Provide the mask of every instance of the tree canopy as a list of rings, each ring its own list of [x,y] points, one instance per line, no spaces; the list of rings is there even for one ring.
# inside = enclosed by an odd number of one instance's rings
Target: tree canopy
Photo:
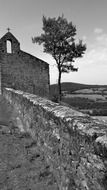
[[[58,78],[59,94],[60,100],[61,98],[61,74],[65,72],[67,73],[71,71],[78,71],[78,68],[75,68],[73,64],[74,63],[76,58],[82,57],[86,49],[86,46],[80,39],[78,43],[74,42],[77,40],[75,39],[76,33],[76,26],[73,25],[72,22],[68,22],[66,18],[65,19],[63,15],[56,18],[46,18],[44,15],[43,18],[43,28],[42,28],[44,32],[39,36],[35,37],[32,38],[33,43],[43,44],[45,54],[46,53],[48,53],[52,55],[56,62],[59,74]]]

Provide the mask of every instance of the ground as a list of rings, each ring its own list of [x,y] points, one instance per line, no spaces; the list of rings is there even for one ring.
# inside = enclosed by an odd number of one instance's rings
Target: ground
[[[56,183],[55,185],[53,175],[51,172],[49,167],[46,162],[45,163],[44,157],[37,148],[36,143],[31,137],[28,133],[20,133],[19,129],[14,127],[12,124],[11,119],[11,115],[12,111],[9,106],[6,102],[1,96],[0,99],[0,190],[57,190]]]

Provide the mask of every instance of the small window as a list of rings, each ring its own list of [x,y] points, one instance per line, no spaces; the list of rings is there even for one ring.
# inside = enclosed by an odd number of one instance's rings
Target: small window
[[[11,41],[7,40],[7,53],[12,53],[12,46]]]

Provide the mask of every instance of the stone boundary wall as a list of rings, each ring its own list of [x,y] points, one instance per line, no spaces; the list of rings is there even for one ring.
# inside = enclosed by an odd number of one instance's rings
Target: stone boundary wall
[[[70,108],[51,102],[50,100],[44,99],[35,95],[18,91],[11,89],[6,88],[3,92],[3,95],[13,107],[14,111],[14,115],[15,121],[20,130],[25,133],[29,133],[36,142],[36,145],[45,158],[45,159],[49,166],[50,171],[52,172],[54,177],[54,181],[57,185],[59,190],[107,190],[107,124],[102,121],[97,120],[90,117]]]

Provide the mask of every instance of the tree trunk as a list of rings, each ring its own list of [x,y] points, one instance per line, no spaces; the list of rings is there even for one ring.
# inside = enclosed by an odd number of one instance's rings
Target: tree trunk
[[[59,70],[58,83],[58,100],[60,103],[61,99],[61,72],[59,68]]]

